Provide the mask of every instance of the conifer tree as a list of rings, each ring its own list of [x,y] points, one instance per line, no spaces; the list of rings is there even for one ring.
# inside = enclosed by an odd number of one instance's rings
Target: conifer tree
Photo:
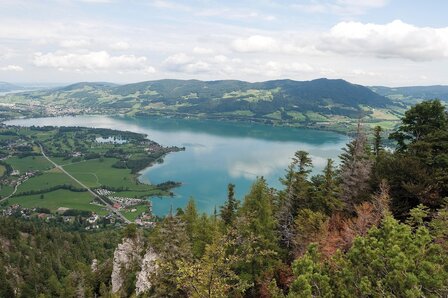
[[[372,162],[370,159],[370,150],[367,139],[359,122],[356,138],[343,149],[344,153],[340,155],[341,163],[341,171],[340,175],[341,179],[341,195],[342,199],[345,204],[345,208],[350,212],[354,212],[354,206],[367,199],[369,194],[370,188],[369,182],[372,168]]]
[[[279,204],[276,216],[278,223],[278,227],[281,245],[288,250],[286,251],[291,251],[294,237],[294,220],[300,208],[306,208],[309,204],[309,191],[310,183],[307,179],[308,175],[311,171],[312,162],[307,152],[301,151],[297,151],[294,156],[292,163],[289,166],[285,178],[281,180],[286,189],[279,193]]]
[[[234,256],[229,256],[227,252],[232,244],[227,237],[220,236],[219,234],[215,234],[212,242],[205,247],[205,253],[200,259],[192,261],[181,261],[178,263],[179,267],[178,285],[186,290],[189,297],[197,297],[222,298],[237,294],[241,295],[248,286],[248,284],[242,282],[240,278],[233,270],[238,258]]]
[[[377,161],[380,156],[381,151],[382,153],[383,148],[382,139],[382,135],[381,137],[382,130],[381,126],[375,126],[374,131],[373,153]]]
[[[239,206],[239,202],[235,197],[234,188],[235,190],[235,185],[233,184],[228,184],[228,194],[226,203],[221,207],[220,216],[226,226],[227,226],[231,225],[234,220],[236,216],[236,212]]]
[[[271,193],[264,179],[259,177],[254,183],[249,193],[245,198],[235,223],[236,229],[230,231],[230,236],[234,242],[233,253],[241,259],[237,267],[237,271],[239,271],[244,282],[256,285],[252,290],[252,294],[256,294],[258,286],[261,282],[260,278],[264,271],[272,266],[276,261],[275,257],[278,251],[277,241],[278,241],[275,229],[276,225],[272,210],[272,200]]]
[[[190,240],[186,231],[185,223],[181,219],[170,214],[163,221],[156,231],[156,233],[151,241],[159,257],[157,263],[158,269],[150,278],[152,286],[148,295],[151,297],[185,297],[186,293],[178,287],[177,282],[179,272],[178,261],[191,261],[192,255]]]

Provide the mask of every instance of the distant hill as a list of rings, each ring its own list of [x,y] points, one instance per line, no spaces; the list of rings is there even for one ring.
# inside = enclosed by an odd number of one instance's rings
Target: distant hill
[[[0,82],[0,92],[8,92],[12,91],[21,90],[23,89],[23,87],[15,85],[10,83],[4,82]]]
[[[423,100],[439,99],[448,103],[448,86],[438,85],[431,86],[422,86],[400,87],[388,87],[376,86],[370,87],[371,90],[379,94],[387,97],[394,100],[403,100],[412,102],[412,103]]]
[[[103,82],[80,82],[73,84],[53,89],[53,90],[64,91],[74,91],[87,88],[94,89],[107,89],[118,85],[113,83]]]
[[[399,115],[389,109],[396,104],[390,99],[374,92],[369,88],[342,80],[322,79],[307,81],[279,80],[252,83],[234,80],[202,81],[196,80],[175,80],[169,79],[121,85],[101,82],[82,82],[55,89],[24,92],[19,94],[9,95],[8,102],[27,103],[31,100],[46,107],[60,107],[61,111],[68,108],[72,111],[78,110],[87,113],[94,112],[135,115],[169,115],[183,117],[202,117],[218,119],[259,121],[274,123],[304,123],[307,127],[311,123],[330,126],[334,123],[345,126],[361,117],[371,117],[375,114],[375,121],[390,120],[398,120]]]

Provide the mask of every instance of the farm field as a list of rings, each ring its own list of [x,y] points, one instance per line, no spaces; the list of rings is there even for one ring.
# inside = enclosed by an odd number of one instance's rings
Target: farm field
[[[0,177],[1,177],[5,174],[6,170],[6,167],[2,165],[0,165]]]
[[[28,156],[23,158],[17,157],[12,157],[6,160],[6,162],[12,166],[14,170],[18,170],[21,173],[23,173],[30,170],[41,171],[50,169],[54,166],[43,157],[41,156]]]
[[[47,208],[53,212],[57,211],[59,207],[95,212],[101,215],[105,215],[109,212],[99,205],[90,204],[94,198],[87,192],[74,192],[67,190],[57,190],[43,194],[19,196],[15,197],[9,199],[9,205],[18,204],[26,208],[34,208],[36,207]]]
[[[14,188],[9,185],[1,185],[0,190],[0,197],[5,197],[9,195],[13,192]]]
[[[139,182],[137,173],[169,152],[184,150],[178,147],[164,147],[148,139],[143,134],[105,129],[95,129],[76,127],[26,127],[20,128],[7,126],[0,129],[1,142],[0,155],[6,164],[0,165],[0,197],[6,197],[12,194],[16,185],[18,190],[10,198],[3,203],[2,207],[18,204],[18,208],[31,208],[38,207],[47,208],[53,212],[61,207],[86,211],[93,211],[101,215],[105,215],[109,212],[100,205],[91,204],[94,197],[66,173],[68,173],[92,190],[99,188],[107,189],[112,192],[105,195],[111,203],[115,201],[114,197],[119,197],[118,201],[124,202],[126,217],[133,221],[140,213],[148,209],[146,205],[137,206],[137,212],[130,212],[134,207],[124,198],[146,198],[152,195],[162,196],[168,195],[171,184],[151,185]],[[51,161],[42,156],[41,147]],[[64,168],[66,174],[59,167],[55,167],[52,162]]]
[[[121,169],[113,167],[113,166],[118,160],[114,158],[105,158],[103,159],[94,159],[66,165],[64,169],[76,178],[91,188],[104,187],[115,190],[120,191],[120,196],[126,196],[132,194],[132,197],[138,196],[138,197],[161,193],[157,191],[156,187],[138,182],[134,174],[132,174],[130,169]],[[121,191],[127,193],[122,195]]]
[[[45,190],[62,185],[71,185],[76,188],[81,188],[79,185],[62,172],[52,170],[52,171],[44,173],[40,175],[32,177],[21,184],[18,188],[17,194],[33,191],[38,191]]]

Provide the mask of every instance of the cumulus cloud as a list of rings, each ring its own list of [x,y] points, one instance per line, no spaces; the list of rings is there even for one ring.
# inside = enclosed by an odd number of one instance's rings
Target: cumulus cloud
[[[59,70],[94,71],[116,70],[120,72],[123,71],[141,71],[151,73],[155,72],[154,68],[148,65],[147,58],[143,56],[127,55],[112,56],[107,51],[100,51],[96,52],[76,53],[67,53],[59,52],[42,54],[44,53],[35,53],[33,60],[34,66],[43,67],[55,68]]]
[[[11,71],[20,72],[24,70],[21,66],[15,65],[6,65],[8,66],[0,67],[0,70],[5,71]]]
[[[206,72],[210,70],[210,64],[205,61],[201,60],[196,60],[195,58],[185,54],[186,53],[178,53],[168,57],[164,60],[163,64],[166,70],[173,72],[178,72],[183,73],[181,72],[192,74],[196,74]]]
[[[417,61],[433,60],[448,57],[448,27],[442,28],[420,27],[404,23],[398,19],[393,22],[383,25],[355,22],[343,22],[339,23],[333,27],[328,34],[324,35],[320,48],[324,50],[336,52],[343,54],[371,55],[380,58],[402,58]]]

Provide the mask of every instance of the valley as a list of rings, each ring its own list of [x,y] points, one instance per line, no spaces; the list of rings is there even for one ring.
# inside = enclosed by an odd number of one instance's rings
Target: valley
[[[178,184],[170,181],[157,185],[146,184],[138,181],[137,176],[139,171],[154,163],[160,162],[165,155],[171,152],[183,150],[177,147],[163,147],[140,134],[107,129],[36,127],[31,128],[3,126],[0,131],[2,173],[0,191],[0,203],[5,208],[18,205],[28,209],[45,209],[54,214],[64,214],[68,210],[91,212],[101,216],[117,217],[117,220],[133,221],[143,213],[152,214],[151,205],[145,198],[156,195],[170,195],[170,189]]]

